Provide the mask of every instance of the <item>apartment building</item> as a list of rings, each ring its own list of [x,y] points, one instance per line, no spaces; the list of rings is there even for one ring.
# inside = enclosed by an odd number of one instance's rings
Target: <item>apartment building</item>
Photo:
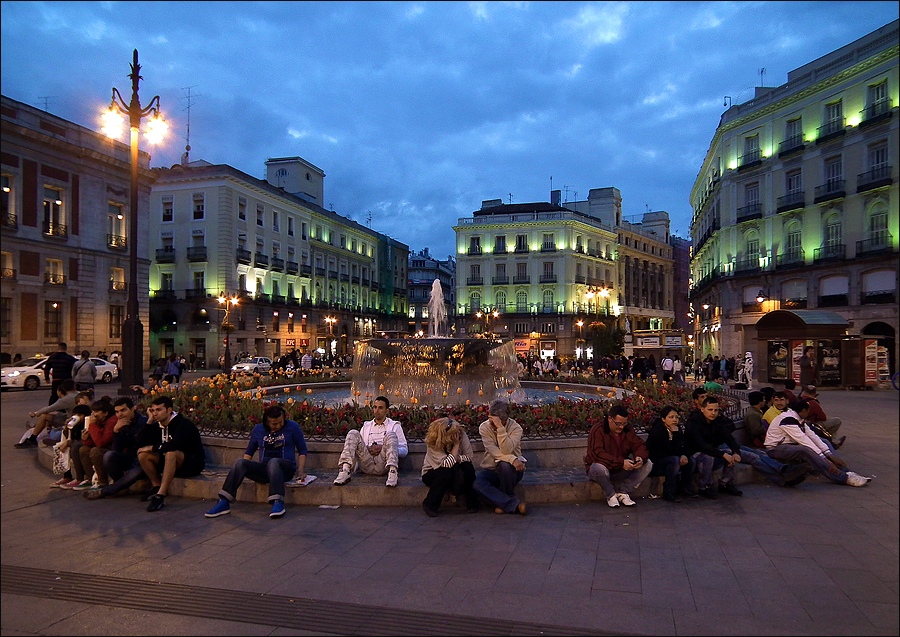
[[[17,353],[24,357],[55,351],[58,342],[67,341],[70,353],[86,349],[93,354],[121,350],[128,286],[137,285],[140,317],[145,328],[144,361],[147,357],[149,243],[145,237],[129,237],[130,195],[130,146],[18,101],[2,96],[2,153],[2,186],[0,220],[2,291],[0,295],[0,347],[4,363]],[[149,154],[139,152],[138,225],[146,232],[151,182],[154,177],[149,168]],[[130,253],[137,249],[138,281],[128,280]]]
[[[408,246],[321,206],[325,172],[300,157],[269,158],[264,181],[226,165],[216,165],[200,160],[159,170],[150,199],[150,235],[155,247],[150,272],[150,343],[154,356],[192,353],[209,367],[224,354],[226,306],[228,310],[229,348],[233,357],[241,353],[277,358],[294,350],[317,350],[324,359],[352,354],[356,339],[373,336],[384,330],[406,329],[407,305],[406,295]]]
[[[793,353],[810,344],[818,348],[820,364],[833,366],[828,384],[857,384],[840,371],[852,357],[859,358],[854,339],[877,341],[880,379],[896,368],[898,315],[898,126],[898,24],[897,20],[845,46],[790,72],[784,85],[758,88],[750,102],[733,105],[723,113],[691,192],[693,249],[690,294],[699,356],[753,354],[760,380],[774,382],[797,375]]]
[[[444,317],[443,325],[436,326],[439,336],[456,334],[456,259],[451,255],[445,260],[438,259],[431,255],[427,247],[420,251],[409,256],[408,276],[409,330],[410,334],[426,336],[430,335],[431,316],[429,307],[435,279],[440,282],[444,308]]]

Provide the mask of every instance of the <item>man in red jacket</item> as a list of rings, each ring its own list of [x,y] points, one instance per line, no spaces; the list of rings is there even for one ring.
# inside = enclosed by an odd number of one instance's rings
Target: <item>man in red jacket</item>
[[[600,484],[609,507],[617,507],[621,504],[627,507],[634,506],[635,502],[629,496],[650,473],[652,467],[647,448],[644,442],[627,423],[629,414],[624,406],[614,405],[610,409],[605,423],[599,423],[593,426],[590,432],[584,461],[588,478]]]

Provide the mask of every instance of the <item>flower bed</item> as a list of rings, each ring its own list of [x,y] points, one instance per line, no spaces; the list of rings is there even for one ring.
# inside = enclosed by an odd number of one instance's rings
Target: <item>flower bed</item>
[[[197,424],[204,434],[238,438],[247,437],[253,426],[259,422],[266,407],[278,403],[284,406],[289,418],[298,421],[309,440],[342,440],[349,429],[359,428],[364,421],[372,418],[372,412],[366,401],[356,405],[329,406],[316,402],[310,383],[335,380],[322,374],[302,378],[302,382],[280,390],[271,389],[284,375],[259,374],[231,379],[223,375],[195,380],[177,389],[167,385],[158,390],[146,391],[141,404],[145,407],[155,395],[164,394],[172,396],[176,409]],[[534,405],[511,404],[509,415],[522,425],[526,438],[585,436],[594,424],[601,422],[616,392],[602,390],[596,399],[576,400],[561,398],[556,402]],[[617,402],[629,409],[631,425],[639,432],[646,432],[662,405],[673,405],[683,417],[691,410],[691,389],[653,381],[626,381],[620,384],[626,391],[626,396]],[[487,405],[464,405],[444,407],[394,405],[388,415],[402,423],[409,441],[422,441],[430,421],[449,414],[464,426],[470,438],[479,440],[478,427],[487,417]],[[275,401],[277,390],[289,394],[287,399]]]

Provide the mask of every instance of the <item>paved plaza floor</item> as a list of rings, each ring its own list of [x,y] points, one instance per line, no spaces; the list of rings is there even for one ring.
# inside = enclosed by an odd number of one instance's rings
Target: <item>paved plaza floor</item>
[[[760,482],[744,485],[744,496],[678,503],[639,498],[636,507],[611,509],[601,502],[533,505],[526,517],[451,509],[432,519],[414,507],[290,507],[283,519],[269,519],[266,504],[239,503],[228,516],[209,520],[203,516],[212,501],[170,497],[164,510],[150,514],[134,496],[88,501],[75,492],[47,488],[54,477],[36,462],[35,451],[15,449],[29,411],[46,404],[47,392],[4,392],[0,398],[2,498],[2,585],[0,589],[0,635],[525,635],[529,634],[748,635],[900,635],[898,604],[898,463],[898,391],[822,391],[823,408],[844,421],[840,434],[849,437],[841,452],[853,470],[877,477],[863,489],[835,485],[815,476],[792,490]],[[109,385],[101,393],[115,394],[117,385]]]

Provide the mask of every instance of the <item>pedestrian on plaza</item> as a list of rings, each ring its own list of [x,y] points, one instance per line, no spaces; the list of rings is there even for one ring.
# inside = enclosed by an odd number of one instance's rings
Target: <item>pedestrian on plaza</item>
[[[303,433],[297,422],[287,419],[285,409],[279,405],[272,405],[264,412],[262,422],[254,426],[250,435],[250,440],[242,458],[237,459],[230,470],[220,491],[218,503],[204,514],[206,518],[214,518],[230,513],[232,504],[236,502],[237,492],[246,477],[256,483],[269,485],[268,501],[271,505],[270,519],[282,517],[285,512],[285,482],[295,478],[300,483],[306,478],[305,467],[308,450]],[[258,451],[259,460],[254,462],[253,457]]]
[[[479,424],[479,432],[484,448],[484,453],[473,486],[475,491],[495,506],[495,513],[517,513],[523,515],[527,513],[527,506],[515,496],[515,488],[524,476],[526,460],[521,451],[521,442],[523,431],[521,425],[509,416],[509,402],[497,399],[489,404],[488,419]]]
[[[109,477],[110,483],[97,489],[90,489],[83,494],[86,499],[92,500],[115,495],[130,489],[139,480],[147,478],[137,459],[137,450],[140,445],[139,441],[145,434],[144,429],[147,425],[148,417],[136,411],[133,401],[127,397],[119,397],[113,404],[117,421],[113,429],[113,439],[110,450],[103,454],[103,464]]]
[[[361,429],[351,429],[346,436],[339,460],[339,472],[333,484],[339,486],[349,483],[357,465],[362,472],[369,475],[388,475],[384,486],[397,487],[399,477],[399,460],[406,457],[408,453],[408,444],[401,423],[388,417],[389,399],[384,396],[379,396],[372,402],[373,419],[365,421]]]
[[[188,361],[189,365],[188,369],[193,373],[196,369],[197,359],[196,355],[194,351],[190,351]]]
[[[663,492],[663,499],[675,503],[682,501],[682,496],[698,497],[694,486],[695,460],[687,447],[683,429],[679,423],[679,414],[673,406],[664,406],[652,424],[646,442],[651,469],[649,477],[664,477]]]
[[[425,439],[426,451],[421,474],[422,481],[429,489],[422,503],[423,511],[430,517],[436,517],[442,502],[447,493],[464,498],[467,511],[475,514],[480,508],[479,496],[473,487],[475,479],[475,471],[472,461],[474,453],[470,440],[460,424],[452,418],[443,417],[430,422]]]
[[[771,456],[784,462],[805,463],[809,468],[836,483],[857,487],[865,486],[871,479],[851,471],[844,460],[837,455],[831,448],[804,423],[809,411],[809,403],[801,399],[791,403],[786,411],[778,416],[768,427],[765,441],[766,449]]]
[[[72,378],[72,369],[76,361],[74,357],[67,353],[67,344],[63,342],[59,342],[57,351],[49,355],[43,367],[45,381],[51,383],[48,405],[53,404],[58,399],[57,390],[59,386],[64,380]]]
[[[812,346],[806,346],[803,350],[803,354],[799,361],[799,387],[801,392],[805,389],[817,385],[817,366],[815,358],[815,348]]]
[[[82,391],[94,388],[97,376],[97,370],[95,365],[90,359],[90,354],[88,350],[82,350],[80,359],[74,363],[72,370],[73,378],[76,384],[76,389]]]
[[[692,412],[684,425],[689,448],[693,453],[700,476],[699,495],[713,500],[717,497],[714,481],[713,472],[721,467],[722,473],[717,492],[738,496],[744,495],[734,484],[734,466],[741,461],[738,444],[727,427],[729,420],[721,414],[719,400],[716,396],[709,395],[703,400],[700,412]]]
[[[67,378],[56,387],[57,400],[49,405],[29,413],[30,418],[38,418],[30,435],[14,445],[15,448],[24,448],[37,447],[40,434],[46,429],[51,430],[63,427],[72,414],[72,410],[78,401],[78,393],[75,388],[75,381]]]
[[[205,467],[205,452],[199,431],[193,423],[182,415],[175,412],[171,396],[159,396],[153,399],[148,409],[148,426],[143,428],[143,435],[139,441],[138,460],[152,487],[150,493],[145,496],[144,501],[150,500],[146,511],[155,512],[162,509],[172,481],[175,477],[189,478],[199,475]]]
[[[649,459],[649,452],[644,442],[628,423],[628,411],[623,405],[613,405],[609,410],[605,422],[595,424],[590,430],[584,462],[588,478],[600,484],[609,507],[617,507],[621,504],[627,507],[636,505],[630,495],[651,472],[653,464]]]

